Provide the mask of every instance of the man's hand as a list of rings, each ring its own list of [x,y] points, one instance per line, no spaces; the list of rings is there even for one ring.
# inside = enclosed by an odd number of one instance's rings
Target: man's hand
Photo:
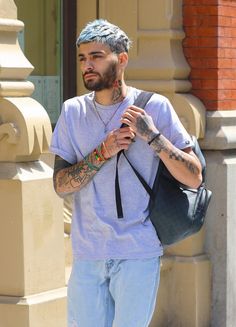
[[[106,139],[104,140],[103,145],[103,152],[106,159],[112,157],[122,150],[127,150],[128,148],[135,136],[135,134],[132,128],[128,126],[129,127],[123,127],[115,130],[109,133]]]
[[[125,112],[122,117],[121,122],[126,124],[132,128],[132,129],[136,134],[147,142],[149,142],[157,133],[158,135],[158,131],[154,124],[152,117],[145,112],[145,110],[144,110],[133,105],[129,106]]]

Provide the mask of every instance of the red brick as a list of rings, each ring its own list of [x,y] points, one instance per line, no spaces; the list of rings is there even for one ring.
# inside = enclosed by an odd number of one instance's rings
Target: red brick
[[[219,59],[218,62],[218,68],[227,68],[232,69],[232,60],[230,59]]]
[[[192,92],[190,92],[201,99],[216,100],[218,99],[218,90],[192,90]]]
[[[236,37],[232,38],[233,37],[219,37],[218,39],[218,43],[219,47],[224,48],[222,47],[229,48],[236,48]]]
[[[193,26],[197,26],[201,25],[202,18],[197,16],[184,16],[183,21],[184,26],[186,27]]]
[[[218,101],[217,110],[236,110],[236,100],[232,101],[234,100],[225,100],[223,101]]]
[[[224,51],[224,58],[236,58],[236,49],[225,48]],[[219,50],[221,50],[220,48]]]
[[[236,3],[235,0],[217,0],[219,6],[220,5],[224,5],[225,7],[225,5],[229,6],[236,7]]]
[[[235,89],[231,89],[231,97],[232,101],[236,101],[236,90]]]
[[[236,10],[235,6],[219,5],[218,9],[219,15],[229,17],[235,17],[236,15]]]
[[[207,110],[211,111],[220,110],[236,110],[236,101],[229,100],[219,101],[212,101],[204,100],[203,102],[205,105],[207,109]]]
[[[232,58],[231,61],[231,68],[236,68],[236,58]]]
[[[225,50],[227,49],[223,48],[218,48],[218,58],[226,58]]]
[[[197,9],[197,14],[200,15],[218,15],[218,6],[214,5],[209,5],[208,2],[206,6],[206,2],[205,0],[205,4],[197,6],[196,5]]]
[[[225,90],[220,89],[219,91],[218,89],[218,99],[221,100],[229,100],[234,99],[232,92],[232,90],[229,90],[225,89],[227,90],[223,89]]]
[[[202,5],[206,4],[206,0],[183,0],[183,4],[184,6],[187,5],[185,6],[190,5]],[[210,5],[216,5],[218,4],[218,0],[207,0],[207,4]]]
[[[219,26],[218,31],[218,35],[221,37],[236,37],[236,27],[230,26],[232,27],[223,27]]]
[[[200,58],[188,58],[188,62],[191,67],[194,68],[202,68],[204,64],[204,60]]]
[[[203,100],[204,105],[205,105],[207,110],[210,111],[214,111],[218,110],[218,101],[211,101]]]
[[[183,40],[183,46],[186,47],[217,47],[218,45],[218,39],[215,37],[188,37]]]
[[[190,78],[195,79],[206,79],[204,80],[213,79],[217,79],[218,77],[218,70],[216,69],[192,69],[190,73]]]
[[[218,89],[218,82],[220,82],[216,79],[212,79],[214,80],[207,79],[209,80],[203,80],[201,81],[201,85],[203,89]]]
[[[205,105],[208,110],[236,110],[236,0],[183,0],[183,19],[184,29],[186,36],[183,42],[184,53],[191,69],[189,78],[192,84],[192,93],[200,99]]]
[[[226,79],[220,79],[218,83],[218,89],[227,89],[236,90],[236,82],[234,80]]]
[[[183,15],[188,17],[196,15],[217,15],[218,13],[218,7],[214,5],[190,5],[188,6],[183,6]]]
[[[198,40],[198,47],[217,47],[218,45],[218,39],[215,37],[199,37]]]
[[[218,28],[216,27],[187,27],[186,29],[185,27],[185,32],[186,36],[192,37],[196,36],[201,37],[214,37],[218,36]]]
[[[185,48],[185,51],[184,51],[187,58],[202,58],[200,59],[207,58],[216,58],[217,56],[217,48]]]
[[[183,22],[184,26],[187,27],[203,27],[218,26],[218,18],[215,14],[215,16],[197,16],[193,15],[195,16],[185,16]]]
[[[192,89],[197,90],[198,89],[202,89],[202,80],[200,79],[197,80],[197,79],[193,80],[192,81]]]
[[[203,68],[209,69],[216,68],[217,70],[218,66],[218,62],[217,58],[211,58],[213,59],[206,58],[208,59],[202,58],[188,58],[187,60],[189,64],[192,68],[198,68],[202,69]]]
[[[218,19],[218,26],[220,27],[231,28],[233,27],[234,29],[236,25],[236,19],[235,17],[231,17],[219,16]]]
[[[188,47],[192,48],[193,47],[198,47],[199,45],[199,38],[193,37],[195,38],[188,38],[190,37],[184,39],[182,45],[183,43],[183,46],[187,48]]]
[[[213,57],[215,58],[210,58],[204,59],[204,63],[203,63],[202,67],[205,67],[210,69],[214,68],[218,68],[218,62],[217,58]]]
[[[228,27],[234,26],[232,22],[233,18],[231,18],[223,16],[218,16],[218,26],[222,26],[223,28],[223,26]]]
[[[218,74],[219,78],[230,79],[234,80],[235,84],[236,82],[236,69],[220,69],[218,72]]]

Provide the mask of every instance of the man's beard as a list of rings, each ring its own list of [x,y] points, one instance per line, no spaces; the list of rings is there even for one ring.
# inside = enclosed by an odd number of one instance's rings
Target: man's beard
[[[117,65],[116,63],[112,63],[102,75],[96,72],[90,71],[88,73],[98,74],[96,75],[100,78],[97,80],[85,80],[84,76],[83,74],[83,79],[84,85],[88,90],[93,91],[101,91],[105,89],[109,89],[112,88],[117,77],[117,72],[116,67],[117,69]]]

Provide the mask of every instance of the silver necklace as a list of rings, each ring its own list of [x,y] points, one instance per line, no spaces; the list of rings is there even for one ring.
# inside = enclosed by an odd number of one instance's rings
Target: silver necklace
[[[122,104],[125,98],[124,96],[124,98],[118,105],[114,112],[107,122],[104,121],[99,113],[95,100],[95,97],[93,97],[93,102],[95,111],[98,117],[104,126],[104,128],[105,134],[108,130],[108,128],[107,128],[109,124]]]

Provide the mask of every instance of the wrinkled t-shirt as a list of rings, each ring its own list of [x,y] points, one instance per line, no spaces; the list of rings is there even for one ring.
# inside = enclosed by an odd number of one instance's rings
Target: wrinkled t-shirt
[[[75,258],[87,260],[128,259],[149,258],[162,255],[163,250],[154,228],[148,217],[148,208],[149,196],[134,173],[126,159],[121,155],[118,166],[120,191],[124,217],[118,219],[116,210],[115,189],[116,155],[107,161],[95,175],[90,182],[79,191],[73,193],[73,209],[71,233],[73,254]],[[63,105],[62,110],[54,131],[50,148],[52,152],[72,164],[79,162],[105,140],[109,132],[120,127],[120,120],[121,116],[128,106],[132,104],[141,91],[135,88],[130,87],[127,95],[122,103],[109,106],[104,106],[97,103],[97,114],[93,102],[94,92],[72,98],[66,101]],[[158,94],[154,94],[146,105],[145,110],[152,117],[157,129],[179,149],[183,149],[192,145],[191,138],[184,128],[167,98]],[[140,173],[150,186],[153,184],[159,161],[158,157],[147,143],[136,135],[135,142],[131,144],[126,154],[133,165]],[[112,117],[107,126],[108,131],[105,132],[104,124]]]

